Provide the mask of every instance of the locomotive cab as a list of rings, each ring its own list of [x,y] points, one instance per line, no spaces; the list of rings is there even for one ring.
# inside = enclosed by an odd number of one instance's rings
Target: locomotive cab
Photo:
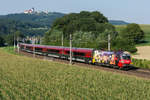
[[[129,66],[131,63],[131,56],[128,54],[124,53],[120,55],[118,65],[120,68],[125,67],[129,67]]]

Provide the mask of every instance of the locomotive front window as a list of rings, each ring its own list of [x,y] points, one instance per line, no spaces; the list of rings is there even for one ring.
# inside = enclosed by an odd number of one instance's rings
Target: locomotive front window
[[[131,58],[129,55],[127,56],[122,56],[122,59],[126,60],[130,60]]]

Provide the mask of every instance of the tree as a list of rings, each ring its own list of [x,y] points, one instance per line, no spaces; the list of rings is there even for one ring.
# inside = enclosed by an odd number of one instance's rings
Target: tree
[[[22,40],[25,36],[19,31],[17,31],[11,30],[11,34],[7,34],[9,35],[5,36],[5,40],[8,45],[14,45],[14,40],[15,42],[16,43]]]
[[[54,22],[51,29],[55,29],[54,28],[62,31],[65,28],[71,23],[73,24],[74,30],[72,31],[79,31],[88,32],[93,31],[91,32],[95,31],[99,31],[97,30],[96,29],[96,25],[98,25],[98,23],[101,24],[108,23],[108,21],[106,17],[102,14],[99,12],[95,11],[95,12],[82,11],[79,13],[73,13],[66,15],[65,16],[54,21]],[[68,33],[64,31],[63,31],[63,32]]]
[[[94,17],[95,20],[100,23],[108,23],[108,19],[107,18],[103,16],[104,15],[98,12],[99,11],[95,11],[91,13],[93,14],[90,16]]]
[[[8,34],[5,39],[6,43],[11,46],[12,45],[14,44],[14,34]]]
[[[98,48],[100,42],[101,43],[106,44],[106,43],[102,41],[107,41],[108,34],[111,34],[112,39],[116,37],[116,32],[115,27],[111,24],[108,23],[108,19],[99,12],[96,11],[92,12],[84,11],[79,12],[81,13],[73,13],[63,16],[65,17],[60,18],[55,21],[54,22],[51,28],[48,32],[45,33],[44,40],[44,44],[51,44],[49,45],[60,44],[61,42],[61,38],[63,33],[64,39],[64,46],[68,46],[69,40],[69,35],[72,34],[73,47],[74,46],[79,47],[94,48]],[[103,36],[103,38],[99,38],[102,36]],[[60,41],[55,41],[58,39]],[[56,36],[57,38],[57,39],[55,38]],[[58,42],[60,43],[55,43]],[[105,45],[104,47],[106,47]],[[107,30],[109,31],[106,31]],[[102,39],[104,40],[101,40]],[[97,40],[99,41],[96,41]]]
[[[24,37],[25,39],[24,33],[23,35],[21,31],[16,31],[14,34],[15,38],[17,42],[21,41]]]
[[[132,53],[136,52],[137,50],[134,43],[133,45],[130,40],[129,42],[126,38],[125,38],[118,36],[118,37],[113,40],[112,39],[111,46],[112,44],[112,49],[118,51],[119,50],[128,51]]]
[[[121,32],[121,36],[125,38],[127,38],[128,41],[136,43],[136,44],[141,42],[143,40],[144,36],[144,32],[143,31],[138,24],[132,23],[134,24],[128,24],[126,28]]]

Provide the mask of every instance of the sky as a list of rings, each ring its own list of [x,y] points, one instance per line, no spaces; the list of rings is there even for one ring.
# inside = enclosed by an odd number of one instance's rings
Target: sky
[[[150,0],[1,0],[0,5],[0,15],[3,15],[15,13],[20,13],[33,7],[38,11],[46,11],[55,12],[70,13],[75,12],[73,13],[78,13],[81,11],[98,11],[102,13],[110,20],[121,20],[132,23],[145,24],[150,24],[150,19],[149,21],[150,15]]]

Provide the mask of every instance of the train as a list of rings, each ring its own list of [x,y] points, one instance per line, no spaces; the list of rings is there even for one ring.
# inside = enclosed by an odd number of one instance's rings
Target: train
[[[131,59],[131,55],[128,53],[121,51],[110,51],[98,50],[90,48],[77,48],[73,47],[71,50],[72,54],[72,60],[74,61],[78,61],[90,64],[98,65],[102,65],[106,66],[115,67],[121,69],[130,67],[130,66],[132,63]],[[20,43],[19,45],[19,49],[22,51],[38,54],[46,56],[55,57],[57,58],[69,60],[70,58],[70,49],[69,47],[57,46],[38,45],[29,44],[21,43]]]

